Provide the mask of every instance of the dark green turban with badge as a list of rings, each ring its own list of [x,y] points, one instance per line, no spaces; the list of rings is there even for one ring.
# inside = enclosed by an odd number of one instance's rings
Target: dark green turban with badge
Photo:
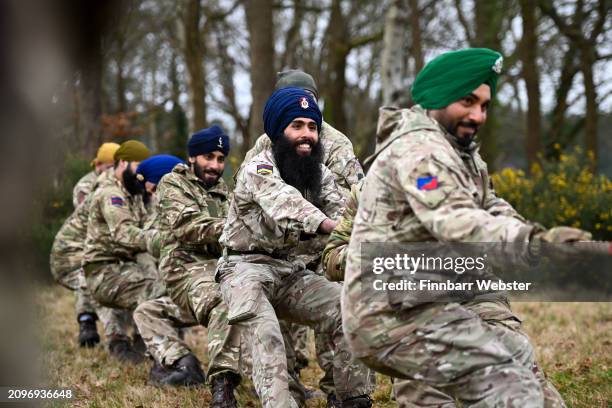
[[[425,109],[442,109],[467,95],[483,84],[489,85],[491,92],[491,98],[495,95],[498,76],[501,72],[503,59],[501,53],[485,48],[470,48],[461,50],[444,53],[431,61],[423,68],[417,76],[412,87],[412,98],[415,103],[420,105]]]

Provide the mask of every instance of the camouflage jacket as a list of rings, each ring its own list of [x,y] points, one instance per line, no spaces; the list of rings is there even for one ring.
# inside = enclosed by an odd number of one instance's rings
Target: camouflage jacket
[[[184,164],[178,164],[172,172],[163,177],[157,188],[159,233],[162,237],[162,245],[160,259],[160,270],[170,291],[184,282],[188,272],[184,265],[208,259],[216,259],[222,254],[218,241],[222,231],[228,211],[229,203],[229,190],[222,178],[215,186],[207,189],[204,183]]]
[[[358,208],[359,196],[363,183],[363,179],[360,182],[352,186],[350,196],[346,202],[346,207],[335,228],[330,235],[322,255],[322,263],[327,279],[331,281],[344,281],[344,273],[346,266],[346,251],[350,238],[353,227],[354,217]]]
[[[92,194],[88,194],[83,202],[77,206],[73,212],[65,221],[55,237],[51,251],[51,269],[54,275],[60,274],[74,270],[80,267],[81,265],[87,232],[87,224]],[[91,187],[91,192],[95,191],[98,185],[110,177],[114,177],[111,170],[107,170],[99,175]]]
[[[496,196],[491,184],[486,164],[481,158],[474,143],[467,148],[461,148],[448,133],[419,106],[409,109],[398,110],[391,118],[396,122],[391,135],[379,148],[364,183],[348,249],[343,297],[343,312],[347,313],[345,323],[362,321],[365,316],[373,316],[379,311],[375,304],[388,311],[388,307],[362,299],[361,276],[361,244],[367,242],[410,242],[431,241],[454,242],[526,242],[533,228],[508,203]],[[403,294],[402,304],[414,306],[411,292]],[[351,323],[346,328],[351,330]]]
[[[75,209],[82,203],[89,194],[93,191],[93,187],[98,177],[98,175],[95,170],[88,173],[79,180],[76,184],[73,189],[73,205]]]
[[[337,130],[324,121],[320,133],[320,140],[324,150],[323,163],[333,174],[338,187],[345,199],[350,193],[351,186],[355,184],[364,177],[363,169],[355,155],[351,141],[342,133]],[[266,134],[262,134],[257,140],[254,146],[247,153],[243,163],[247,163],[254,157],[263,151],[271,148],[271,142],[269,138]]]
[[[320,224],[327,218],[336,219],[343,210],[344,200],[336,185],[332,174],[323,164],[322,187],[321,195],[323,201],[320,209],[310,202],[295,188],[289,185],[281,178],[270,150],[268,149],[257,155],[242,167],[238,174],[233,198],[231,202],[228,217],[220,241],[223,246],[235,251],[261,251],[280,256],[287,255],[298,245],[302,233],[315,234]]]
[[[110,177],[104,179],[93,194],[90,205],[87,229],[87,236],[85,244],[84,264],[103,261],[117,262],[124,261],[135,261],[135,257],[138,252],[145,252],[150,245],[151,241],[155,234],[155,230],[147,230],[143,228],[147,218],[147,213],[141,196],[131,196],[111,171]]]

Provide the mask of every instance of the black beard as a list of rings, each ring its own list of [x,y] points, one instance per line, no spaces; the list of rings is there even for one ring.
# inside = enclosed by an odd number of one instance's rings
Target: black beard
[[[291,142],[283,135],[276,140],[272,147],[273,156],[279,169],[281,178],[288,184],[299,190],[303,196],[316,206],[320,206],[321,202],[322,174],[323,148],[320,142],[310,147],[312,148],[311,154],[307,156],[302,156],[297,153],[295,144]]]
[[[458,144],[463,147],[468,147],[474,140],[476,136],[479,129],[478,125],[474,123],[470,122],[459,122],[452,131],[447,129],[454,137]],[[467,137],[458,137],[458,126],[468,127],[474,129],[475,131],[471,136]]]
[[[217,184],[219,180],[222,176],[222,172],[218,172],[213,170],[209,170],[205,171],[202,167],[197,164],[197,161],[191,164],[193,164],[193,169],[194,173],[202,182],[205,186],[207,190]],[[211,173],[216,175],[217,177],[215,181],[214,182],[210,182],[205,179],[204,176],[205,173],[211,174]]]
[[[145,189],[143,183],[138,180],[128,165],[128,167],[123,171],[122,176],[123,185],[130,195],[134,196],[139,195],[144,195]]]

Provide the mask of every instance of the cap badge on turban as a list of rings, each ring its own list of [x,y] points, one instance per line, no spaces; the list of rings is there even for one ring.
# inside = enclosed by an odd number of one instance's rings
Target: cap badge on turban
[[[495,62],[492,68],[493,71],[498,74],[501,74],[503,63],[503,57],[500,56]]]
[[[221,150],[222,149],[224,148],[223,143],[222,137],[219,137],[218,142],[217,148],[218,146]]]
[[[302,108],[303,109],[308,109],[309,105],[308,101],[306,97],[302,97],[300,100],[300,105]]]

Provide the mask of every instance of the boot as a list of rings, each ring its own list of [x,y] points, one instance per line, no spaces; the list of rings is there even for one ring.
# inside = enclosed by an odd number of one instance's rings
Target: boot
[[[149,382],[153,385],[158,386],[162,384],[162,380],[170,374],[170,371],[162,365],[157,362],[157,361],[153,359],[153,365],[150,370],[149,375]]]
[[[196,357],[193,354],[189,353],[173,363],[171,367],[164,368],[168,373],[159,380],[159,384],[163,385],[180,386],[195,386],[205,383],[205,375],[200,367],[200,363]]]
[[[89,348],[93,347],[100,342],[100,338],[97,329],[95,319],[94,317],[88,314],[82,314],[79,318],[79,336],[78,338],[80,347],[85,347]]]
[[[368,395],[363,395],[359,396],[353,397],[343,400],[341,407],[344,408],[372,408],[372,401]]]
[[[146,345],[143,340],[140,334],[135,332],[132,336],[132,345],[135,351],[140,352],[138,353],[144,354],[147,350]]]
[[[231,373],[222,373],[213,377],[212,382],[212,393],[211,408],[237,408],[237,402],[234,395],[234,388],[240,383],[240,378],[238,375]]]
[[[327,397],[327,401],[326,408],[341,408],[342,406],[342,402],[337,399],[335,394],[329,394]]]
[[[129,340],[125,338],[114,338],[109,343],[109,353],[115,358],[122,362],[134,364],[138,364],[143,362],[144,356],[140,353],[134,350]]]

